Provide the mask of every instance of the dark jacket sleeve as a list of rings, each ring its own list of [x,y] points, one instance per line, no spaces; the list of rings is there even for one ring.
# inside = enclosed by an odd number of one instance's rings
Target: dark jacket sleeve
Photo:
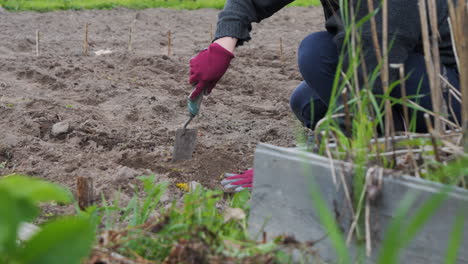
[[[412,52],[420,41],[421,35],[418,1],[398,0],[388,1],[388,23],[389,59],[389,63],[404,63],[408,57],[409,53]],[[364,62],[368,72],[371,73],[378,65],[378,61],[375,53],[370,22],[364,23],[361,29],[361,39]],[[328,21],[327,28],[333,28],[337,30],[335,41],[340,51],[344,44],[345,34],[343,25],[338,25],[342,19],[335,18]],[[375,17],[380,45],[382,50],[382,16],[380,0],[374,0],[374,8],[379,10]],[[369,14],[367,6],[367,0],[363,5],[361,0],[352,0],[356,11],[356,21],[360,20]],[[398,79],[398,72],[394,69],[390,69],[390,83]],[[382,93],[382,88],[380,78],[374,85],[374,92]],[[344,66],[346,70],[349,65],[348,56],[344,57]],[[359,66],[360,77],[362,78],[361,66]],[[358,11],[357,9],[359,2],[361,7]]]
[[[227,0],[224,9],[219,13],[216,33],[215,34],[215,39],[227,36],[234,37],[239,39],[237,46],[242,45],[244,41],[247,41],[251,39],[250,35],[251,25],[254,21],[257,23],[264,19],[269,17],[294,0]]]

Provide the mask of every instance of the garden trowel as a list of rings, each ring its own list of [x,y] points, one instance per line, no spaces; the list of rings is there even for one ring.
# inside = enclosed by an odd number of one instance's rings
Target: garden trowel
[[[187,100],[189,113],[189,119],[187,120],[182,128],[176,130],[176,134],[172,161],[175,162],[181,160],[186,160],[191,158],[195,147],[197,135],[197,129],[195,128],[191,129],[187,128],[188,125],[199,112],[203,98],[205,92],[201,92],[200,95],[193,100],[190,99],[191,95]]]

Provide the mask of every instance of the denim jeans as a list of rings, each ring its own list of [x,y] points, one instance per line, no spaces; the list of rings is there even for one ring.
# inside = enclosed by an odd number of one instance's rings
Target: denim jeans
[[[317,32],[309,35],[301,42],[298,52],[298,61],[299,69],[304,80],[294,91],[290,99],[290,104],[293,111],[299,120],[306,126],[313,129],[317,121],[324,117],[327,111],[330,98],[339,57],[338,49],[333,40],[333,35],[327,32]],[[417,101],[424,108],[432,110],[432,105],[429,82],[426,70],[424,55],[419,53],[410,53],[407,59],[404,63],[405,69],[405,75],[410,75],[405,82],[406,86],[407,96],[421,95],[412,101]],[[442,71],[448,80],[455,88],[459,90],[459,79],[457,68],[443,66]],[[416,132],[422,132],[427,131],[422,111],[417,111],[416,116]],[[457,120],[461,120],[461,106],[459,102],[452,98],[451,102],[452,109],[456,116]],[[402,118],[402,105],[395,105],[393,108],[396,118]],[[401,98],[400,86],[396,86],[392,91],[391,96],[395,98]],[[412,110],[410,108],[410,118],[412,114]],[[449,118],[453,120],[453,116]]]

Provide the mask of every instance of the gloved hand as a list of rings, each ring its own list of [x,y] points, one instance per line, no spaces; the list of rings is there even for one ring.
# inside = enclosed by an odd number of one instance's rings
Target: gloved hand
[[[212,43],[208,48],[202,51],[196,56],[190,60],[190,77],[189,81],[192,86],[196,84],[196,88],[191,94],[190,99],[193,100],[204,90],[206,90],[205,94],[209,94],[224,74],[230,65],[230,61],[234,58],[234,54],[216,43]]]
[[[240,174],[235,175],[237,174],[226,173],[225,176],[226,178],[220,182],[226,190],[234,189],[234,192],[239,192],[247,188],[250,189],[253,187],[253,178],[254,170],[250,169]]]

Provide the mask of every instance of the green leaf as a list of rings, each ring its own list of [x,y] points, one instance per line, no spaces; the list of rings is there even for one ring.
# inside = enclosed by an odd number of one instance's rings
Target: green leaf
[[[17,232],[20,223],[26,221],[30,221],[38,214],[38,210],[31,201],[25,199],[21,199],[15,198],[7,191],[0,188],[0,255],[6,255],[15,251],[16,246]]]
[[[71,264],[78,264],[82,263],[82,259],[88,255],[90,251],[95,235],[94,226],[87,218],[77,218],[67,217],[56,220],[45,225],[40,232],[35,235],[31,240],[26,243],[24,247],[18,255],[18,259],[21,263],[28,264],[60,264],[64,263]]]
[[[248,202],[250,198],[250,191],[247,189],[244,190],[235,194],[234,195],[231,202],[230,207],[235,208],[240,208],[244,210],[245,212],[249,207],[249,206]]]
[[[408,245],[411,240],[415,237],[422,228],[441,205],[446,198],[451,187],[445,187],[435,194],[422,204],[408,220],[408,213],[410,212],[411,206],[417,198],[413,192],[405,196],[396,212],[395,217],[390,224],[388,229],[385,235],[385,239],[382,244],[382,250],[380,253],[379,258],[377,263],[382,264],[393,264],[399,263],[399,254],[401,250]]]
[[[72,197],[69,191],[59,185],[44,181],[39,179],[26,176],[18,174],[11,174],[4,177],[0,179],[0,187],[7,190],[15,197],[28,199],[34,202],[40,202],[55,201],[61,203],[67,203],[71,202]]]
[[[457,262],[457,256],[462,242],[464,231],[464,224],[466,216],[465,209],[462,209],[455,220],[455,222],[451,234],[447,250],[447,255],[445,260],[445,264],[456,264]]]

